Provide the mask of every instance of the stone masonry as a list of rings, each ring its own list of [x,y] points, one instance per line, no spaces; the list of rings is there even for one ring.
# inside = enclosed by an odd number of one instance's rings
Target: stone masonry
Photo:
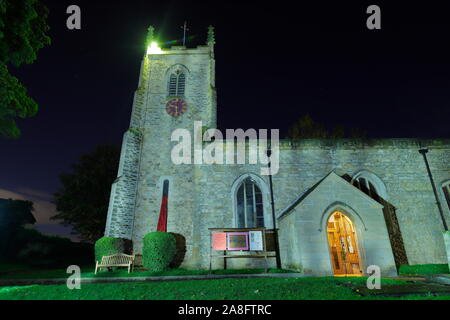
[[[245,177],[252,177],[263,193],[265,227],[272,228],[272,223],[268,177],[260,175],[261,164],[174,165],[171,160],[171,151],[176,142],[171,142],[171,133],[178,128],[185,128],[193,135],[194,121],[202,121],[205,127],[216,128],[216,103],[214,41],[209,40],[206,45],[195,48],[173,47],[158,54],[146,54],[143,59],[138,88],[135,94],[129,130],[124,135],[118,176],[112,187],[105,236],[132,239],[135,254],[142,251],[142,239],[147,232],[156,231],[160,208],[163,180],[169,180],[168,231],[182,235],[186,241],[186,253],[183,266],[189,268],[205,268],[209,266],[209,248],[210,244],[208,228],[236,227],[236,190]],[[366,173],[377,177],[387,200],[395,207],[408,259],[410,264],[447,263],[446,249],[442,233],[443,227],[423,160],[418,150],[424,147],[429,148],[428,158],[437,188],[450,179],[450,140],[387,139],[383,140],[306,140],[297,141],[280,140],[280,170],[273,178],[275,209],[278,215],[305,191],[332,172],[339,176],[347,175],[351,177]],[[188,106],[187,111],[179,117],[172,117],[166,111],[165,106],[168,99],[168,75],[176,65],[186,71],[186,90],[184,98]],[[292,248],[302,246],[299,231],[280,220],[276,223],[280,227],[282,255],[286,256],[289,247],[293,256]],[[355,207],[361,200],[359,194],[348,191],[344,196],[338,193],[329,193],[341,198],[331,200],[340,202],[349,207]],[[448,224],[450,224],[450,209],[441,193],[440,198]],[[369,211],[358,214],[369,224],[376,220],[375,228],[382,221],[370,218]],[[304,257],[295,260],[299,270],[308,259]],[[243,261],[233,265],[250,265],[251,261]],[[384,234],[386,227],[381,225],[379,234]],[[318,211],[327,209],[316,203]],[[295,221],[302,221],[302,213],[298,210],[299,218]],[[214,263],[214,267],[222,267],[219,261]],[[323,192],[330,192],[326,187]]]

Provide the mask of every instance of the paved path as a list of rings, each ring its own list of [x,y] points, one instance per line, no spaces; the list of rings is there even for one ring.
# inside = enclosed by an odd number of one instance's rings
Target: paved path
[[[217,275],[213,274],[209,275],[194,275],[172,276],[160,276],[138,277],[106,277],[84,278],[81,279],[81,283],[108,283],[156,281],[172,281],[195,280],[229,279],[234,278],[283,278],[290,278],[307,277],[301,273],[262,273],[260,274],[239,274]],[[39,284],[40,285],[65,284],[68,278],[54,278],[52,279],[0,279],[0,286],[19,286]],[[450,274],[439,274],[437,275],[426,275],[419,277],[408,277],[404,276],[394,277],[390,277],[390,279],[419,282],[432,282],[442,284],[450,285]]]
[[[437,274],[433,275],[426,275],[425,277],[428,282],[432,282],[441,284],[450,285],[450,274]]]
[[[405,281],[426,281],[426,279],[425,277],[415,276],[399,276],[397,277],[386,277],[386,279],[402,280]]]
[[[259,274],[241,274],[219,275],[196,275],[174,276],[161,276],[139,277],[107,277],[103,278],[99,277],[91,278],[82,278],[80,283],[102,283],[125,282],[148,281],[171,281],[194,280],[207,280],[216,279],[239,278],[282,278],[293,278],[304,277],[304,275],[300,273],[263,273]],[[19,286],[39,284],[40,285],[65,284],[68,278],[59,278],[57,279],[20,279],[0,280],[0,286]]]

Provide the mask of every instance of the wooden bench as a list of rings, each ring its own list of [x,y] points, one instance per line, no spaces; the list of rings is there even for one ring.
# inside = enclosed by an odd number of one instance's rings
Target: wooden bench
[[[98,269],[110,267],[128,267],[128,273],[133,270],[132,269],[135,257],[134,255],[120,254],[115,254],[107,256],[102,256],[102,258],[101,262],[97,261],[96,262],[95,273],[96,275]]]

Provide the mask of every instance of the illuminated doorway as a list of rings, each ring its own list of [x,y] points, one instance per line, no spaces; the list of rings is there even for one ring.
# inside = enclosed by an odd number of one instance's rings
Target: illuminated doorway
[[[330,217],[327,224],[327,228],[328,240],[332,265],[335,276],[362,276],[362,269],[358,247],[356,233],[352,222],[347,216],[340,212],[336,211]]]

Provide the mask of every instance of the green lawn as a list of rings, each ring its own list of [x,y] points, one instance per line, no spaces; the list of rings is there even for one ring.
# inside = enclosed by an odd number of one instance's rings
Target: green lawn
[[[400,298],[373,296],[362,296],[354,291],[356,287],[365,285],[367,278],[362,277],[354,278],[319,277],[321,278],[259,278],[237,279],[196,280],[151,282],[97,283],[81,284],[81,290],[70,290],[64,285],[41,285],[0,287],[0,300],[48,300],[109,300],[160,299],[164,300],[179,299],[207,299],[214,300],[221,299],[234,300],[244,299],[267,300],[287,300],[291,299],[308,300],[337,300],[396,299]],[[66,269],[46,270],[36,270],[19,265],[2,263],[0,267],[0,279],[34,279],[67,278]],[[195,270],[173,269],[162,272],[138,271],[128,274],[126,270],[122,269],[111,272],[103,271],[94,276],[92,266],[81,267],[82,278],[168,276],[191,275],[201,275],[208,274],[208,270]],[[233,270],[214,270],[213,274],[250,274],[263,273],[264,269],[237,269]],[[400,299],[450,299],[450,296],[440,296],[423,295],[419,296],[407,296]],[[382,279],[382,285],[397,284],[408,284],[403,280]],[[294,272],[289,270],[269,269],[271,273]],[[414,272],[421,272],[424,267],[418,267]]]
[[[91,266],[86,266],[81,268],[82,276],[84,278],[92,278],[96,277],[100,278],[107,277],[139,277],[162,276],[202,275],[206,275],[210,272],[207,270],[197,270],[175,269],[160,272],[144,271],[135,271],[129,274],[126,269],[121,269],[109,272],[104,269],[96,274],[94,274],[94,268]],[[65,269],[45,270],[22,269],[15,272],[0,272],[0,279],[43,279],[66,278],[69,276]],[[238,269],[216,270],[211,271],[214,274],[255,274],[262,273],[266,270],[262,269]],[[268,273],[285,273],[296,272],[291,270],[269,269]]]
[[[26,270],[27,270],[27,266],[21,264],[15,263],[4,262],[0,262],[0,276],[2,273],[13,272],[20,272]]]
[[[0,288],[0,300],[125,300],[148,300],[177,300],[182,299],[193,300],[239,300],[243,299],[266,300],[288,300],[292,299],[319,300],[346,300],[389,299],[385,297],[363,297],[353,291],[355,286],[365,284],[366,278],[345,278],[323,277],[321,278],[263,278],[241,279],[197,280],[181,281],[149,282],[81,284],[81,290],[70,290],[64,285],[37,285],[21,287],[6,287]],[[450,297],[410,296],[401,299],[450,299]],[[404,284],[404,281],[383,279],[381,284]]]
[[[66,269],[38,269],[14,263],[3,263],[0,263],[0,279],[40,279],[63,278],[67,278]],[[173,269],[161,272],[143,271],[135,271],[129,274],[124,268],[110,272],[103,269],[95,275],[93,265],[81,266],[82,277],[86,278],[101,277],[139,277],[162,276],[197,275],[204,275],[210,272],[206,270],[197,270]],[[399,275],[418,275],[444,273],[449,273],[448,264],[428,264],[426,265],[400,266]],[[212,274],[250,274],[263,273],[265,269],[230,269],[226,270],[213,270]],[[269,273],[275,273],[296,272],[290,270],[269,269]]]
[[[421,265],[404,265],[400,266],[399,270],[399,274],[402,275],[415,275],[436,274],[440,274],[449,273],[449,268],[448,264],[425,264]]]

